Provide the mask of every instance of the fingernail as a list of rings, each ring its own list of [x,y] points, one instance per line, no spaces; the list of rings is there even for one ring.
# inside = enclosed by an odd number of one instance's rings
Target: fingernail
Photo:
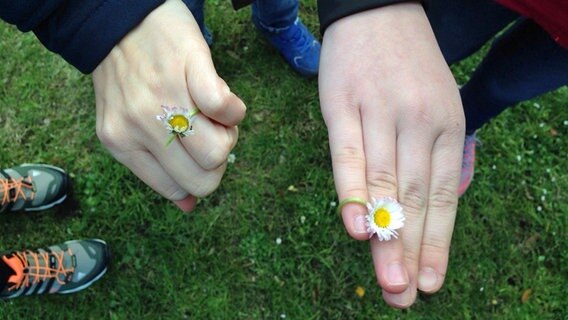
[[[387,266],[387,276],[389,284],[394,285],[404,285],[408,283],[408,280],[401,264],[399,263],[392,263]]]
[[[367,233],[366,217],[362,215],[357,215],[354,220],[354,228],[356,233]]]
[[[436,289],[437,288],[438,280],[438,276],[435,270],[431,268],[422,268],[420,272],[419,271],[418,282],[418,286],[421,291],[430,292]]]

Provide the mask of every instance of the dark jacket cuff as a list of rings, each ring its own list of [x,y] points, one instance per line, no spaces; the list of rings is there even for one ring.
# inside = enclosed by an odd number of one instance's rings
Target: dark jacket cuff
[[[47,49],[61,55],[64,59],[83,73],[91,73],[128,32],[137,26],[149,13],[166,0],[104,0],[81,21],[77,21],[77,17],[73,17],[73,10],[61,10],[32,30]]]
[[[0,18],[9,23],[14,24],[23,32],[33,31],[44,46],[48,49],[62,56],[65,60],[84,73],[91,73],[109,53],[112,49],[128,32],[136,27],[149,13],[162,4],[166,0],[91,0],[87,1],[67,0],[0,0]]]
[[[320,23],[320,30],[322,34],[324,33],[326,28],[335,21],[347,16],[360,12],[388,5],[405,2],[409,2],[413,0],[318,0],[318,11]]]

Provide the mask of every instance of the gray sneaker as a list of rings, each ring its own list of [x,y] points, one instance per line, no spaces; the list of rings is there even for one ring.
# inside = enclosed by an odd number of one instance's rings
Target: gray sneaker
[[[104,275],[107,269],[110,258],[110,252],[105,242],[98,239],[90,239],[88,240],[73,240],[43,249],[8,252],[0,256],[0,299],[6,299],[30,295],[51,294],[55,293],[62,294],[73,293],[85,289]]]
[[[65,171],[57,167],[43,164],[24,164],[16,167],[0,170],[0,213],[6,211],[33,211],[46,210],[63,202],[67,197],[70,187],[70,180]]]

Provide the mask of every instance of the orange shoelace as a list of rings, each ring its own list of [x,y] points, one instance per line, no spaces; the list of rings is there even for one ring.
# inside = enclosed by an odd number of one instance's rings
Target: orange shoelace
[[[74,267],[66,269],[64,265],[64,254],[67,252],[55,253],[42,252],[38,253],[29,251],[23,252],[16,252],[9,258],[6,256],[3,257],[3,261],[14,270],[15,274],[8,279],[8,282],[14,284],[7,290],[12,291],[42,282],[48,279],[55,279],[58,283],[62,285],[66,284],[68,275],[74,273]],[[56,259],[56,268],[50,268],[50,255]],[[30,256],[34,263],[32,267],[29,263],[28,260]],[[73,255],[71,248],[67,250],[68,255]],[[43,259],[44,265],[39,262]],[[29,280],[32,276],[32,281]]]
[[[25,193],[24,189],[31,189],[30,198],[32,201],[35,196],[35,192],[33,190],[32,180],[29,176],[25,178],[15,179],[0,179],[0,191],[3,195],[1,205],[2,206],[10,202],[16,202],[20,197],[24,200],[29,200]],[[14,190],[12,197],[11,195],[11,190]]]

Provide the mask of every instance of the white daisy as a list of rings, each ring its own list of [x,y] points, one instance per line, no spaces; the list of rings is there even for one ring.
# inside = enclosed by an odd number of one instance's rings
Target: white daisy
[[[156,118],[162,122],[166,128],[171,134],[183,137],[194,134],[193,125],[194,120],[195,122],[195,117],[198,112],[198,109],[191,112],[187,108],[179,107],[174,107],[162,106],[164,113],[163,115],[157,115]]]
[[[367,229],[370,239],[376,232],[379,241],[389,241],[391,237],[398,238],[398,234],[396,230],[403,227],[405,218],[403,213],[403,209],[395,199],[388,197],[378,199],[372,198],[372,203],[367,203],[368,212],[367,219]]]

